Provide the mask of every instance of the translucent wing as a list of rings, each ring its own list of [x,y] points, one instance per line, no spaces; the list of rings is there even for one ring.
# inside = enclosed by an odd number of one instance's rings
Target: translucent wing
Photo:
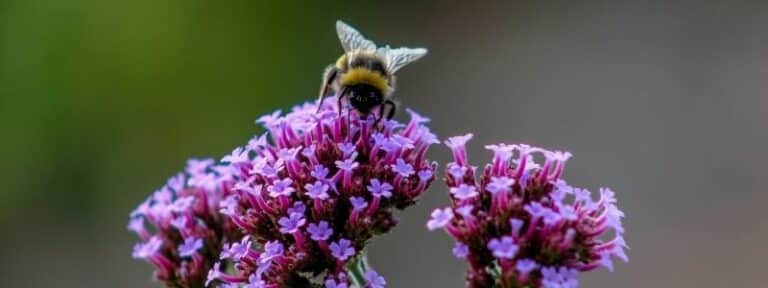
[[[421,58],[427,54],[427,49],[421,48],[406,48],[404,47],[395,49],[391,49],[387,47],[379,48],[379,53],[383,55],[387,61],[387,69],[390,73],[394,73],[406,65],[417,60]]]
[[[341,21],[336,21],[336,27],[338,36],[345,52],[349,52],[357,50],[376,50],[376,45],[371,41],[367,39],[358,31],[356,29]]]

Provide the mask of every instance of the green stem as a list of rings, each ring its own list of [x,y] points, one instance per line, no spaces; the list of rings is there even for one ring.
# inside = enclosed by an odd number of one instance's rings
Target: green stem
[[[369,266],[367,262],[367,258],[364,250],[358,257],[355,257],[352,261],[348,262],[345,268],[349,276],[352,283],[353,287],[362,288],[366,286],[365,273]]]

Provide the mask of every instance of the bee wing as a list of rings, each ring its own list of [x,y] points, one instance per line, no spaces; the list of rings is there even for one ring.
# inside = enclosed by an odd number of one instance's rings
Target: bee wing
[[[376,50],[376,45],[371,41],[367,39],[358,31],[356,29],[341,21],[337,21],[336,24],[337,33],[342,46],[345,52],[349,52],[357,50]]]
[[[421,48],[409,48],[403,47],[395,49],[391,49],[387,47],[379,48],[379,53],[383,55],[387,62],[387,69],[390,73],[394,73],[398,70],[410,63],[415,61],[421,58],[427,54],[427,49]]]

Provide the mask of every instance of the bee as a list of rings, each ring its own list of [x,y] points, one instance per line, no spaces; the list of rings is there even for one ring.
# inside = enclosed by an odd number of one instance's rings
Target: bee
[[[334,64],[328,66],[325,71],[319,97],[319,107],[332,89],[338,98],[339,111],[341,114],[342,100],[347,98],[352,108],[364,116],[369,114],[378,107],[378,114],[377,123],[384,115],[384,110],[386,106],[390,107],[386,117],[389,121],[394,115],[396,110],[396,104],[392,101],[391,96],[395,88],[395,73],[406,65],[417,60],[426,55],[427,50],[423,48],[408,48],[404,47],[393,49],[388,46],[377,47],[372,41],[367,39],[358,31],[354,28],[341,21],[336,21],[336,30],[344,52]]]

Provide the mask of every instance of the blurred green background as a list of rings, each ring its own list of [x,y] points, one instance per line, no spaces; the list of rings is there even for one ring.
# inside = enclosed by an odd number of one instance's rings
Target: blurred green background
[[[219,157],[261,130],[252,123],[259,115],[315,98],[323,68],[342,53],[332,25],[337,18],[350,22],[378,43],[428,47],[431,55],[400,72],[398,96],[402,103],[433,118],[433,128],[441,138],[470,131],[477,135],[469,150],[475,163],[489,158],[482,145],[501,141],[522,142],[575,152],[566,176],[572,184],[595,188],[605,184],[617,190],[621,206],[627,213],[627,240],[632,248],[630,264],[617,265],[617,273],[596,272],[583,276],[583,287],[758,287],[763,285],[768,227],[765,223],[768,129],[768,4],[764,1],[438,1],[230,1],[172,0],[100,1],[0,0],[0,205],[0,287],[153,287],[149,265],[129,258],[135,236],[125,230],[128,212],[192,157]],[[464,264],[451,258],[449,237],[423,229],[429,210],[448,202],[439,183],[425,195],[421,204],[401,214],[402,222],[393,233],[373,243],[370,260],[394,287],[461,287]],[[445,163],[448,155],[443,147],[435,147],[430,156]]]

